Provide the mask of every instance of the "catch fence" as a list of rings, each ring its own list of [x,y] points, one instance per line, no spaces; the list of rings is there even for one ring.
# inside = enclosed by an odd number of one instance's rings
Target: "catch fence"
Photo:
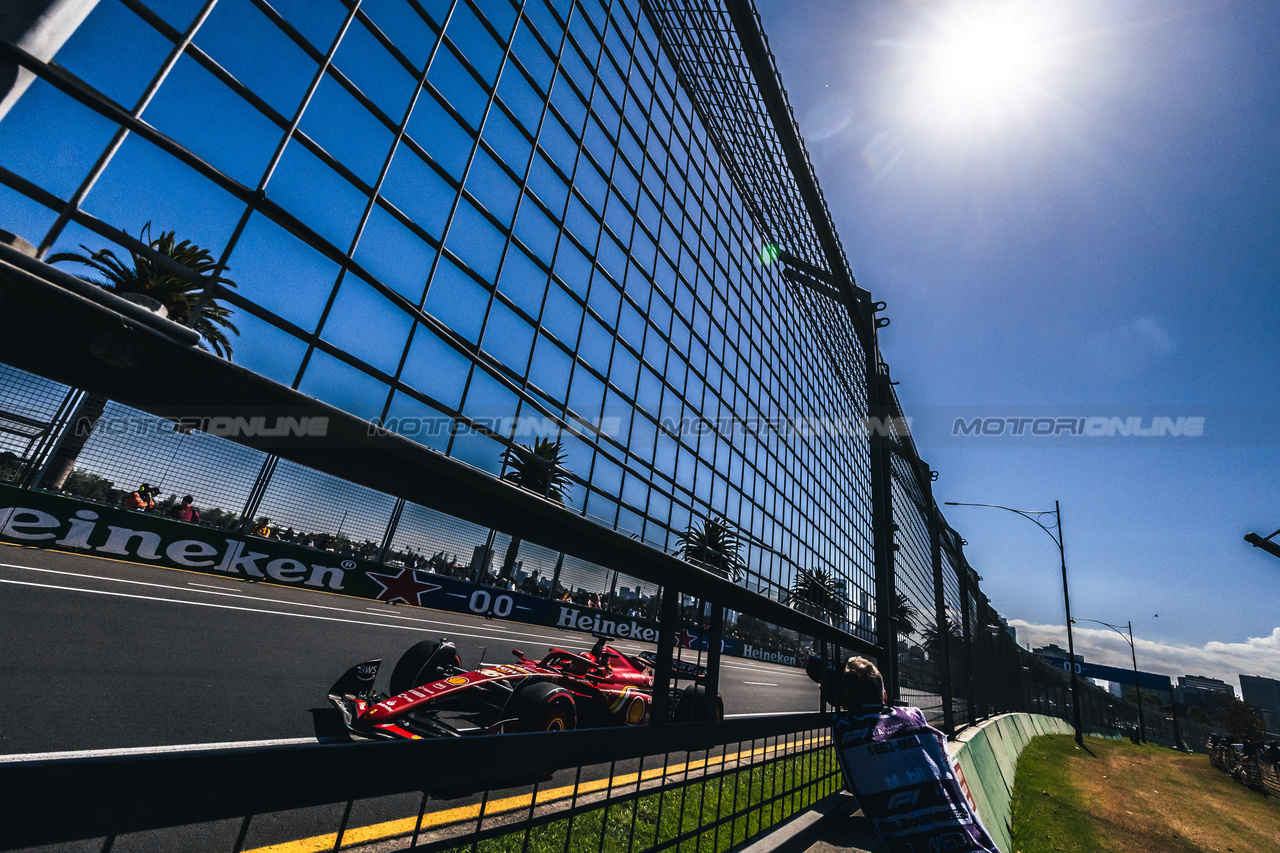
[[[190,494],[202,525],[222,539],[281,543],[329,567],[336,559],[457,582],[461,600],[493,602],[496,589],[656,624],[660,657],[680,639],[716,682],[721,652],[800,662],[806,654],[876,656],[893,699],[917,705],[947,733],[1001,711],[1031,710],[1070,718],[1069,680],[1016,645],[932,496],[933,473],[914,445],[877,342],[885,308],[854,282],[750,1],[370,2],[169,4],[142,0],[102,0],[55,62],[3,41],[0,52],[36,80],[4,122],[25,144],[0,166],[5,229],[29,236],[35,256],[0,245],[0,483],[113,508],[144,483],[159,491],[153,512],[168,516]],[[56,252],[110,247],[167,269],[211,311],[234,318],[234,365],[185,344],[162,321],[43,261]],[[534,420],[563,445],[564,504],[500,484]],[[209,414],[232,425],[301,414],[327,418],[348,444],[322,448],[213,429]],[[147,222],[204,246],[236,283],[197,276],[133,235]],[[1086,683],[1079,692],[1087,724],[1109,731],[1136,718],[1136,710]],[[706,726],[696,749],[742,752],[748,732],[738,721]],[[219,817],[242,817],[236,849],[244,846],[254,815],[287,807],[259,789]],[[446,758],[452,745],[305,753],[318,764],[342,755]],[[817,739],[819,723],[760,722],[749,737]],[[658,727],[625,760],[671,755],[681,738]],[[305,805],[337,801],[346,827],[355,795],[314,780]],[[747,799],[746,813],[792,801],[799,783]],[[744,814],[736,805],[706,824],[732,844]],[[154,826],[189,813],[158,790]],[[607,741],[575,732],[569,741],[611,756]],[[269,73],[250,60],[265,43],[281,65]],[[405,774],[394,794],[435,789]],[[694,839],[684,826],[653,849]],[[831,762],[822,757],[815,779],[831,785]],[[103,780],[90,765],[57,771]],[[125,762],[107,766],[123,775],[144,771]],[[115,797],[119,814],[149,820]]]
[[[204,525],[251,536],[266,524],[266,538],[388,566],[414,568],[461,580],[480,588],[506,584],[499,576],[509,553],[513,569],[509,586],[529,594],[641,619],[658,617],[662,585],[534,542],[430,508],[195,430],[182,433],[172,421],[110,401],[60,490],[40,482],[57,455],[57,441],[29,442],[2,457],[10,482],[106,505],[117,505],[143,481],[161,491],[156,513],[173,512],[179,498],[191,493]],[[931,722],[949,732],[999,712],[1019,710],[1069,718],[1070,690],[1068,675],[1020,648],[978,587],[976,574],[965,560],[959,538],[934,507],[931,513],[917,469],[895,453],[893,471],[894,637],[878,654],[896,656],[895,700],[922,708]],[[55,382],[0,364],[0,408],[35,422],[56,412],[75,392]],[[724,638],[791,655],[798,664],[806,653],[822,653],[822,642],[743,611],[728,611],[719,628]],[[1082,708],[1087,724],[1107,730],[1137,722],[1137,708],[1083,681]],[[870,610],[842,598],[843,613],[817,611],[832,628],[867,623]],[[682,626],[705,638],[711,628],[691,597],[685,600]],[[1148,711],[1148,726],[1173,743],[1173,719]],[[803,613],[815,612],[798,600],[791,603]],[[929,545],[936,529],[938,548]]]

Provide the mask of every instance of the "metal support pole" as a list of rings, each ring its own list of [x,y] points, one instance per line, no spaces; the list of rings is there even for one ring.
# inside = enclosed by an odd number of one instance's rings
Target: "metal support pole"
[[[1139,678],[1139,673],[1136,661],[1136,650],[1133,642],[1131,619],[1127,624],[1135,677],[1135,688],[1137,692],[1138,702],[1138,710],[1140,733],[1140,740],[1143,744],[1147,742],[1145,727],[1145,718],[1143,708],[1142,695]]]
[[[85,392],[75,388],[70,388],[60,404],[46,431],[27,461],[28,468],[25,478],[19,485],[25,488],[34,488],[44,482],[53,461],[57,456],[59,450],[71,431],[86,396]]]
[[[564,562],[565,555],[562,551],[558,557],[554,567],[547,599],[556,600],[556,592]]]
[[[265,458],[242,511],[239,525],[239,529],[243,531],[251,527],[279,460],[277,456],[268,454]]]
[[[706,707],[706,722],[717,722],[717,705],[716,698],[719,692],[719,675],[723,634],[724,610],[723,605],[717,603],[710,606],[707,658],[706,662],[707,674],[705,681]]]
[[[678,601],[679,594],[675,588],[668,585],[662,590],[660,629],[656,652],[654,689],[650,725],[663,725],[668,722],[670,714],[670,684],[675,633],[680,625]]]
[[[931,473],[926,465],[918,464],[916,469],[928,512],[928,526],[932,566],[937,644],[935,652],[939,669],[944,718],[943,724],[944,732],[948,735],[954,734],[955,726],[951,680],[950,659],[951,623],[947,612],[943,584],[941,533],[941,517],[933,498]]]
[[[1073,719],[1075,731],[1075,740],[1077,744],[1083,746],[1083,731],[1080,701],[1080,696],[1074,651],[1072,625],[1068,584],[1065,561],[1065,551],[1063,542],[1062,521],[1059,502],[1055,500],[1055,508],[1058,532],[1058,545],[1060,552],[1064,601],[1066,615],[1073,711]]]
[[[971,596],[969,580],[969,570],[963,565],[958,568],[962,601],[962,627],[965,645],[967,662],[966,671],[967,698],[966,709],[967,724],[971,726],[976,724],[974,672],[974,637],[970,606]]]
[[[866,352],[866,368],[869,423],[873,426],[869,435],[874,565],[875,569],[876,620],[877,644],[881,650],[879,666],[891,702],[900,697],[897,668],[897,633],[892,620],[894,605],[894,587],[892,483],[892,465],[890,443],[880,427],[887,422],[890,411],[884,400],[885,395],[880,370],[878,350],[873,347]]]
[[[394,506],[388,521],[377,555],[376,562],[385,563],[395,535],[406,501],[400,497]]]

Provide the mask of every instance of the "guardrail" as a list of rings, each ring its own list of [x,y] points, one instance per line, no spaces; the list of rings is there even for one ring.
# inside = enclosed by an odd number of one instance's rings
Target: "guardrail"
[[[155,755],[0,762],[0,796],[6,805],[0,837],[3,849],[101,838],[106,851],[118,836],[131,833],[130,844],[184,849],[181,838],[201,837],[200,849],[237,851],[284,840],[279,826],[254,830],[272,814],[292,812],[292,829],[312,827],[313,842],[334,849],[354,841],[400,838],[426,852],[457,847],[463,834],[467,845],[514,833],[522,850],[535,837],[555,832],[602,850],[604,834],[625,825],[632,850],[664,850],[701,836],[740,842],[842,787],[840,772],[829,746],[829,719],[818,713],[719,722],[673,724],[621,730],[588,730],[423,741],[312,745]],[[364,803],[403,794],[416,795],[417,810],[388,805],[395,818],[357,827]],[[69,805],[52,817],[51,802]],[[447,820],[438,819],[442,801],[448,806]]]

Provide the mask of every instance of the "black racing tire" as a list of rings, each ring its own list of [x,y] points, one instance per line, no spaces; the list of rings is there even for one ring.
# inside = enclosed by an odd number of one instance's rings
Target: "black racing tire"
[[[393,669],[390,678],[389,690],[391,695],[395,696],[414,688],[440,679],[445,673],[447,668],[460,668],[460,660],[453,646],[434,641],[422,641],[409,648],[400,658]]]
[[[519,687],[509,701],[504,716],[515,719],[514,730],[520,732],[567,731],[576,728],[576,709],[572,695],[567,691],[549,682],[538,682]]]
[[[681,691],[675,707],[673,718],[673,722],[689,722],[702,721],[706,719],[707,696],[705,687],[701,685],[689,685]],[[723,700],[718,694],[716,700],[716,720],[724,720]]]

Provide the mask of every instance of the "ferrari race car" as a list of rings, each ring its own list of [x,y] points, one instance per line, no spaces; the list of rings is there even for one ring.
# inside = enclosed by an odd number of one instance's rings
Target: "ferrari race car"
[[[583,727],[642,725],[649,721],[654,687],[655,656],[650,651],[631,656],[607,644],[608,637],[599,635],[591,651],[579,654],[552,647],[541,660],[533,660],[514,649],[515,664],[483,664],[471,671],[463,670],[455,646],[446,639],[439,642],[423,641],[406,650],[390,675],[390,696],[375,692],[374,685],[382,660],[372,660],[352,667],[330,688],[329,697],[353,735],[374,739],[415,739],[512,732],[559,731]],[[696,682],[671,692],[672,721],[706,719],[706,689],[695,681],[706,676],[704,669],[682,661],[672,661],[675,678],[692,679]],[[716,696],[716,714],[723,718],[723,702]]]

